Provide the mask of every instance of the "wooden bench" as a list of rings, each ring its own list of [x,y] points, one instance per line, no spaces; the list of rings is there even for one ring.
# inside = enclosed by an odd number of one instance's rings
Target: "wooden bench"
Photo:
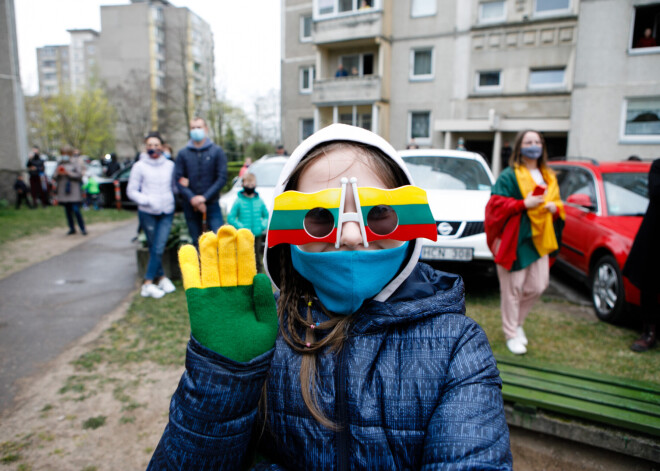
[[[533,417],[536,410],[548,411],[569,418],[576,418],[585,423],[593,423],[613,427],[623,431],[625,436],[624,441],[629,440],[629,432],[642,433],[644,443],[651,443],[650,455],[643,453],[647,458],[660,457],[657,453],[660,448],[660,386],[652,383],[631,380],[563,367],[532,362],[525,359],[502,356],[496,356],[503,384],[502,394],[505,402],[510,403],[519,411],[528,411],[528,416]],[[625,449],[629,445],[625,443],[621,446]]]

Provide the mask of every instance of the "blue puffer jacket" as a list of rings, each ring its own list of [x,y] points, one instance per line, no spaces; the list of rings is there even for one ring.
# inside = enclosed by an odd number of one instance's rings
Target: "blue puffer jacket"
[[[512,470],[508,428],[504,417],[499,374],[485,334],[477,324],[465,315],[463,282],[458,276],[436,271],[421,262],[387,302],[368,301],[360,311],[339,354],[320,354],[318,364],[317,398],[325,415],[342,427],[337,433],[324,428],[311,416],[302,399],[299,374],[301,356],[292,351],[280,335],[274,349],[247,363],[237,363],[212,352],[191,338],[187,354],[186,370],[172,399],[169,422],[148,469],[231,470],[246,469],[252,459],[248,451],[260,435],[257,453],[266,458],[253,469],[286,470]],[[258,421],[258,404],[264,381],[267,381],[267,420],[264,428]],[[323,320],[323,314],[313,306],[314,319]]]
[[[227,179],[227,159],[221,147],[213,143],[210,139],[206,138],[202,146],[197,149],[191,139],[186,147],[180,150],[175,161],[175,182],[180,193],[184,196],[183,200],[186,205],[194,195],[204,195],[207,204],[217,203],[222,188],[225,184]],[[181,177],[186,177],[190,181],[187,187],[180,185],[179,181]]]

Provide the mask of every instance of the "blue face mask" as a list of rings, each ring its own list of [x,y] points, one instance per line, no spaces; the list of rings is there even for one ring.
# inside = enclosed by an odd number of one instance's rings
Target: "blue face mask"
[[[205,132],[203,129],[195,128],[190,131],[190,136],[193,141],[198,142],[202,141],[205,137]]]
[[[291,253],[293,266],[300,274],[312,284],[321,303],[330,311],[336,314],[348,315],[356,312],[365,301],[375,296],[395,277],[406,257],[408,241],[401,246],[393,249],[355,251],[311,252],[305,252],[291,244]]]
[[[530,146],[528,147],[522,147],[520,151],[523,156],[531,159],[535,159],[535,160],[541,157],[542,153],[542,147],[540,146]]]

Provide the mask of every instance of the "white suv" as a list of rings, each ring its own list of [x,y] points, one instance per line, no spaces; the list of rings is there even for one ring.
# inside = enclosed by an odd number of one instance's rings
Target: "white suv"
[[[420,259],[427,262],[434,262],[450,270],[455,267],[458,271],[465,268],[476,269],[480,274],[495,275],[493,256],[487,245],[484,229],[485,210],[495,179],[485,160],[478,154],[471,152],[440,149],[420,149],[399,151],[411,174],[416,185],[426,190],[431,208],[438,230],[437,242],[426,241],[423,247]]]

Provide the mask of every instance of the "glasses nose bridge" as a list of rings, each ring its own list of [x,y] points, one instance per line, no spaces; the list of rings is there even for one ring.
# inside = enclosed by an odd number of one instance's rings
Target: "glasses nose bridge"
[[[353,200],[355,207],[355,212],[345,212],[346,195],[347,189],[346,187],[349,182],[349,178],[343,177],[341,180],[341,196],[338,216],[337,233],[337,237],[335,247],[338,248],[341,246],[341,238],[344,222],[354,222],[358,223],[364,247],[368,247],[368,243],[366,233],[364,220],[363,220],[357,187],[357,180],[354,176],[350,178],[350,182],[352,189]]]

